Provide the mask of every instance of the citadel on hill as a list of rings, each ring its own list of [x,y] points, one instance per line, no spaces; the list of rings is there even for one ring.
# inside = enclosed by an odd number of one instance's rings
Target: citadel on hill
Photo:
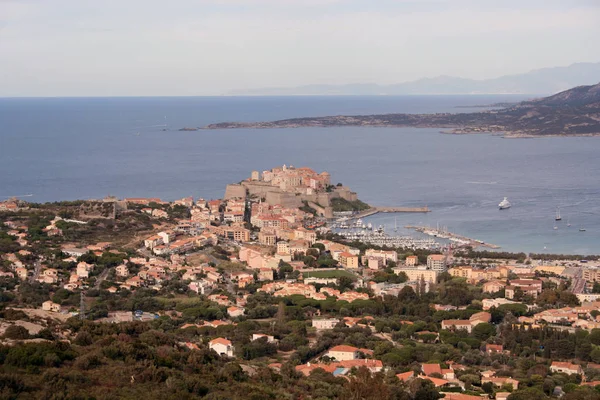
[[[335,186],[331,185],[329,172],[318,173],[308,167],[296,168],[292,166],[283,166],[261,172],[253,170],[250,178],[239,183],[227,185],[225,195],[225,200],[236,198],[243,199],[249,197],[259,198],[270,205],[280,205],[286,208],[297,208],[302,207],[304,203],[316,210],[319,215],[329,218],[333,217],[332,199],[341,199],[351,202],[357,201],[357,194],[347,187],[340,185]]]

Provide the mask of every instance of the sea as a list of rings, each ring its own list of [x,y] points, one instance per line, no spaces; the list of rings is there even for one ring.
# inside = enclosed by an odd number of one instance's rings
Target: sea
[[[500,246],[500,251],[577,254],[600,254],[600,137],[508,139],[495,135],[455,135],[443,133],[438,129],[353,127],[349,128],[308,128],[257,130],[252,129],[179,131],[182,127],[200,127],[210,123],[229,121],[261,121],[298,117],[348,114],[466,112],[484,110],[473,106],[523,100],[532,96],[502,95],[471,95],[467,96],[361,96],[285,97],[20,98],[0,98],[0,200],[16,196],[34,202],[103,198],[108,195],[120,197],[159,197],[167,201],[189,196],[211,199],[223,197],[226,184],[240,181],[249,177],[252,170],[263,170],[283,165],[308,166],[318,171],[330,171],[334,185],[339,182],[352,188],[364,202],[378,206],[428,206],[432,212],[425,214],[378,214],[364,220],[391,232],[397,226],[399,235],[411,234],[406,225],[429,225]],[[506,196],[512,204],[511,209],[499,211],[498,204]],[[563,220],[554,221],[558,208]]]

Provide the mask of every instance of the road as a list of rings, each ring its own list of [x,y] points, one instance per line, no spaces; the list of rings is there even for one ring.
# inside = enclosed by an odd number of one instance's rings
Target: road
[[[40,260],[39,260],[34,263],[34,271],[33,275],[29,278],[29,282],[31,283],[36,282],[41,272],[41,267],[42,265]]]
[[[572,279],[571,292],[575,294],[579,294],[584,293],[586,281],[585,279],[577,278]]]
[[[586,280],[582,278],[582,271],[580,267],[573,276],[571,283],[570,291],[575,294],[581,294],[585,292]]]
[[[107,277],[109,273],[111,268],[106,268],[98,277],[94,286],[94,289],[98,290],[99,289],[101,284]]]

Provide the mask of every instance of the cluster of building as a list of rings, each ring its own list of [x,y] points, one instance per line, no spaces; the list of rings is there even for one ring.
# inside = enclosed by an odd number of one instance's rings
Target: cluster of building
[[[193,236],[181,235],[179,230],[172,230],[162,231],[144,239],[144,246],[154,254],[158,255],[181,254],[188,252],[196,247],[200,247],[208,245],[216,245],[218,242],[218,235],[210,230],[204,231]]]
[[[393,273],[400,274],[402,273],[406,275],[409,281],[421,281],[429,283],[436,283],[439,274],[447,270],[446,260],[446,256],[439,254],[432,254],[427,257],[427,265],[419,265],[418,256],[408,256],[405,260],[404,266],[401,266],[393,268]]]
[[[318,173],[308,167],[297,168],[290,166],[283,165],[282,167],[277,167],[270,170],[266,170],[261,173],[258,171],[252,171],[250,181],[259,181],[267,183],[272,186],[277,187],[283,191],[301,194],[310,194],[324,190],[330,185],[330,174],[326,172]]]
[[[600,307],[600,302],[584,302],[581,306],[573,307],[565,307],[558,309],[548,309],[535,314],[531,317],[519,317],[519,322],[530,327],[538,327],[542,324],[558,325],[568,327],[584,329],[589,331],[600,328],[600,320],[594,311],[597,311]]]
[[[318,292],[314,285],[302,283],[293,283],[281,281],[268,283],[263,285],[258,291],[271,294],[276,297],[284,297],[296,295],[300,295],[315,300],[326,300],[328,297],[332,297],[338,300],[352,302],[356,300],[365,300],[369,299],[369,295],[366,293],[362,293],[354,291],[347,291],[342,293],[338,290],[330,287],[322,287]]]
[[[17,199],[12,198],[14,199],[9,199],[4,201],[0,201],[0,211],[9,211],[14,212],[19,210],[20,208]]]

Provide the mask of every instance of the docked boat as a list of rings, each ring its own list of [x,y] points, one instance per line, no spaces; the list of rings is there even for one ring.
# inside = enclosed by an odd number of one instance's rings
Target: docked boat
[[[508,201],[507,197],[503,197],[505,198],[500,202],[498,206],[500,210],[507,209],[511,207],[511,203]]]

